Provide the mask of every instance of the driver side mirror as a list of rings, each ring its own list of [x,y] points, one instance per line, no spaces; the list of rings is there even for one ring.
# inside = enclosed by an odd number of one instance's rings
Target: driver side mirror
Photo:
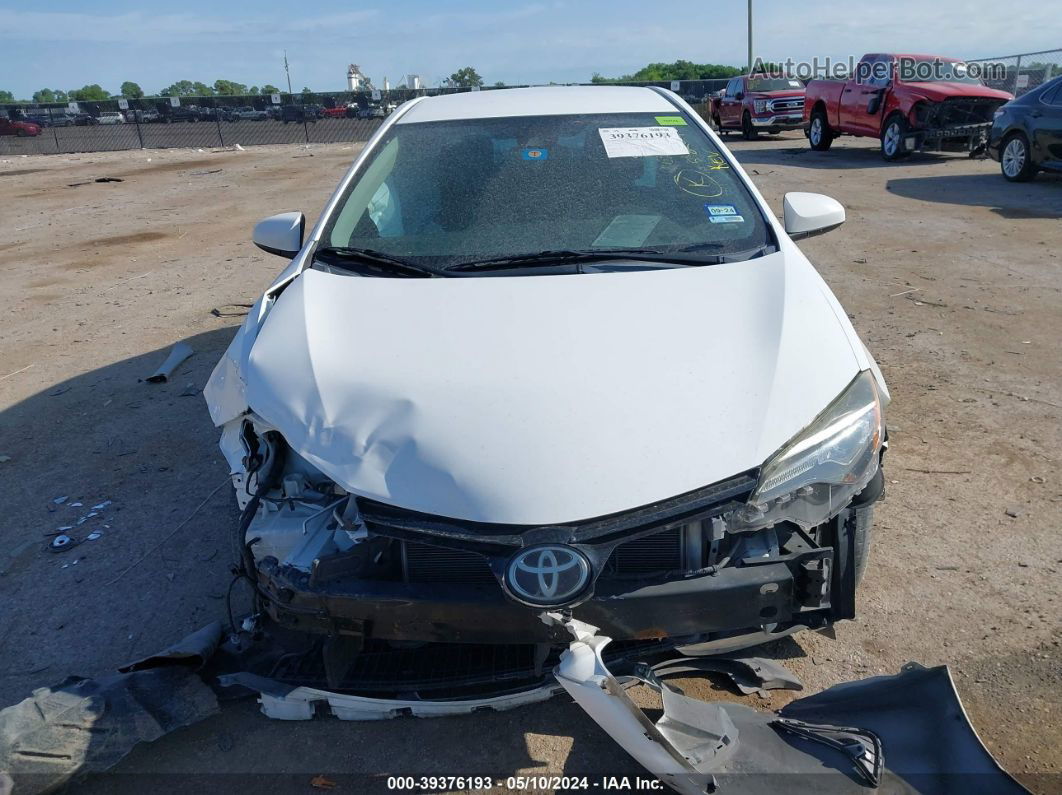
[[[269,253],[288,258],[294,258],[302,248],[305,223],[305,215],[300,212],[289,212],[268,217],[258,222],[253,229],[252,240],[256,246]]]
[[[825,233],[845,222],[846,216],[843,206],[833,198],[820,194],[800,192],[785,193],[783,204],[783,215],[785,232],[794,240]]]

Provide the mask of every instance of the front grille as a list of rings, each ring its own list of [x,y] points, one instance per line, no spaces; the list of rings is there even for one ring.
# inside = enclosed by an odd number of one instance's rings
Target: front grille
[[[803,110],[805,102],[803,98],[792,98],[790,99],[784,99],[772,100],[770,103],[770,109],[775,112],[786,111],[794,111]]]
[[[477,553],[403,541],[404,547],[404,574],[407,582],[426,583],[454,583],[467,584],[496,582],[485,557]]]
[[[611,557],[610,566],[616,574],[633,574],[677,570],[683,568],[682,541],[682,529],[675,528],[617,546]]]
[[[404,546],[404,577],[407,582],[468,584],[497,582],[485,557],[473,552],[443,548],[410,542],[402,542]],[[683,536],[680,527],[621,544],[615,549],[603,574],[637,574],[677,570],[683,567]]]

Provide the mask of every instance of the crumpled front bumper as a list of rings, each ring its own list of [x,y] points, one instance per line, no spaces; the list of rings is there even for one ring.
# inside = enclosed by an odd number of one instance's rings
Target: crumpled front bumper
[[[614,639],[709,638],[743,637],[746,646],[784,635],[799,627],[821,627],[831,621],[841,604],[851,601],[855,583],[849,582],[830,590],[833,549],[828,547],[788,556],[785,561],[722,568],[716,572],[665,580],[599,580],[593,597],[572,609],[576,618],[595,626]],[[509,600],[497,584],[411,583],[350,578],[315,582],[312,575],[265,560],[258,567],[259,591],[269,618],[287,629],[324,634],[339,633],[392,640],[479,643],[566,643],[569,636],[563,628],[541,622],[537,611]]]

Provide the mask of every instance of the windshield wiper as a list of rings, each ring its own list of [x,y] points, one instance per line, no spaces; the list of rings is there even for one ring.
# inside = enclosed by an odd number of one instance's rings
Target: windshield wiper
[[[445,275],[439,271],[412,263],[404,259],[371,249],[348,247],[325,246],[317,249],[314,254],[314,260],[320,259],[328,265],[370,274],[374,272],[411,277],[433,277]]]
[[[544,265],[626,260],[667,263],[677,265],[699,266],[746,260],[762,254],[769,248],[765,245],[747,251],[712,254],[694,253],[710,248],[722,248],[724,243],[700,243],[672,252],[634,248],[627,249],[547,250],[534,253],[459,263],[445,268],[446,273],[511,269]]]

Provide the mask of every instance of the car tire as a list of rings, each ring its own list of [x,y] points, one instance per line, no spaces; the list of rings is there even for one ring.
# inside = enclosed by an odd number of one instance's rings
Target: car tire
[[[717,114],[712,116],[712,122],[714,125],[716,131],[720,133],[722,132],[722,127],[721,120],[720,116]]]
[[[758,132],[752,123],[750,114],[747,111],[743,114],[741,130],[743,139],[748,141],[755,140],[758,136]]]
[[[807,133],[810,147],[815,151],[828,151],[833,143],[834,137],[829,127],[825,112],[820,109],[816,109],[812,114],[809,126]]]
[[[894,114],[886,120],[880,137],[882,158],[887,161],[893,162],[904,158],[910,154],[905,145],[904,139],[908,129],[906,121],[901,114]]]
[[[18,137],[25,137],[29,134],[23,129],[18,129],[16,133],[17,138]]]
[[[1039,170],[1032,159],[1028,139],[1021,132],[1015,132],[1006,137],[1000,149],[1000,166],[1003,177],[1007,180],[1013,182],[1023,182],[1031,180]]]

